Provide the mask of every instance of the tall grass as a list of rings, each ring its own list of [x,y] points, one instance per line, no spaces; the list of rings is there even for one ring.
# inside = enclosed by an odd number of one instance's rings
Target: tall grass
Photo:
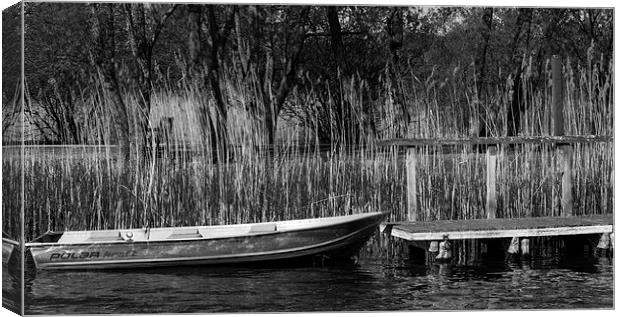
[[[17,219],[19,208],[20,172],[25,174],[26,241],[48,230],[71,230],[225,224],[327,216],[378,210],[388,212],[390,220],[406,219],[406,185],[403,151],[396,148],[380,148],[375,145],[376,139],[407,136],[436,138],[466,136],[468,127],[463,123],[476,108],[471,85],[455,71],[448,78],[418,80],[402,78],[398,85],[407,105],[398,105],[393,97],[395,84],[385,80],[383,92],[370,101],[366,85],[349,81],[341,86],[359,126],[363,127],[374,117],[378,135],[367,135],[357,148],[344,143],[333,144],[330,151],[320,151],[318,147],[304,148],[299,145],[316,144],[316,131],[305,128],[296,120],[281,118],[275,150],[270,155],[261,147],[265,142],[261,115],[248,106],[258,98],[251,88],[233,77],[226,81],[226,93],[231,104],[227,129],[231,160],[212,164],[209,139],[200,128],[200,108],[212,110],[211,100],[195,85],[164,89],[152,97],[152,119],[174,115],[175,121],[170,137],[174,144],[160,155],[140,157],[137,151],[129,161],[118,160],[118,149],[112,146],[29,147],[26,152],[24,171],[20,170],[15,149],[4,148],[3,165],[3,230],[14,236],[18,235]],[[486,191],[484,156],[465,146],[459,146],[453,154],[445,155],[440,149],[422,148],[418,168],[418,200],[423,220],[477,218],[483,217]],[[560,174],[555,165],[556,153],[550,146],[523,145],[513,151],[501,150],[498,168],[499,217],[540,216],[557,214]],[[591,68],[565,70],[565,113],[567,134],[613,134],[613,102],[607,97],[613,89],[613,75],[602,79]],[[574,147],[574,208],[577,214],[612,213],[613,163],[612,144],[583,145]],[[550,90],[526,91],[528,103],[520,131],[527,135],[548,135],[550,130]],[[95,145],[99,142],[112,143],[114,133],[108,111],[96,102],[102,97],[88,96],[83,101],[100,110],[87,128]],[[506,115],[510,100],[510,91],[498,89],[483,107],[492,119],[492,135],[505,135]],[[311,107],[319,102],[312,92],[295,91],[291,98],[297,107]],[[130,111],[134,129],[142,116],[135,106]],[[375,109],[368,117],[359,110],[368,103]],[[412,122],[403,122],[403,108],[411,112]],[[135,96],[126,94],[127,105],[138,104]],[[526,72],[524,89],[530,89]]]

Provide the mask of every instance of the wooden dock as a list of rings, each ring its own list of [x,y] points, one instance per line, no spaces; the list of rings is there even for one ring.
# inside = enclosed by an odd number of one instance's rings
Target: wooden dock
[[[476,219],[464,220],[443,220],[427,222],[407,222],[389,223],[381,227],[383,232],[395,237],[409,241],[431,241],[442,240],[444,235],[448,235],[448,239],[452,240],[469,239],[481,239],[527,237],[560,236],[569,235],[600,234],[613,232],[613,214],[564,217],[539,217],[517,218]]]
[[[560,56],[554,55],[552,59],[552,81],[551,124],[550,135],[526,136],[507,136],[444,138],[425,139],[421,138],[413,138],[384,140],[378,145],[406,149],[406,194],[407,222],[391,223],[382,226],[381,230],[387,235],[415,243],[415,241],[441,241],[447,234],[448,240],[511,238],[516,242],[521,242],[521,254],[529,254],[529,237],[545,237],[600,234],[599,249],[613,248],[613,214],[578,216],[573,208],[573,146],[579,144],[588,144],[603,143],[613,146],[613,135],[566,135],[564,128],[565,123],[563,111],[562,62]],[[441,220],[429,222],[418,222],[423,211],[418,201],[418,184],[419,180],[417,176],[418,162],[425,155],[430,155],[422,149],[451,147],[455,146],[486,149],[486,200],[484,208],[486,219],[460,220]],[[552,194],[557,202],[546,214],[560,216],[554,217],[497,218],[499,214],[497,171],[498,163],[505,159],[505,150],[515,146],[527,145],[548,145],[545,150],[554,152],[554,162],[556,174],[560,181],[558,192]]]

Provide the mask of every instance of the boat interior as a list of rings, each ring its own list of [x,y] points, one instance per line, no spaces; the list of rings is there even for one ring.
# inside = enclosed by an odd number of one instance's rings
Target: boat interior
[[[49,231],[51,232],[47,232],[31,241],[32,242],[44,243],[48,243],[57,242],[63,234],[63,232],[55,232]]]
[[[47,232],[27,244],[50,243],[68,244],[75,243],[133,242],[150,241],[184,240],[233,237],[238,236],[255,235],[306,229],[336,224],[364,217],[372,214],[359,214],[355,215],[334,217],[259,223],[227,225],[192,227],[146,228],[85,231]]]
[[[2,237],[3,245],[6,244],[14,245],[18,245],[21,243],[19,242],[15,240],[14,239],[4,232],[2,232]]]

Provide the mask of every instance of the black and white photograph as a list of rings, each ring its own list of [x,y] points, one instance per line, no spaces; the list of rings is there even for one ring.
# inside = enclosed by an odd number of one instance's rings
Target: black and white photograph
[[[318,2],[48,1],[2,1],[2,308],[8,315],[354,313],[586,310],[606,314],[615,309],[614,260],[614,66],[615,7],[612,2],[575,4],[513,3]]]

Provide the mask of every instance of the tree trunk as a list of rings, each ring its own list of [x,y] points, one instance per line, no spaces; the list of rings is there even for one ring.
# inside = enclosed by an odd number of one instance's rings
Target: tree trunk
[[[206,80],[202,81],[201,70],[203,49],[203,35],[201,29],[203,14],[203,6],[196,4],[187,4],[188,16],[187,20],[188,34],[188,52],[187,79],[189,83],[197,85],[196,90],[201,92],[202,84],[206,84]],[[216,163],[215,154],[217,150],[216,143],[215,130],[208,109],[208,102],[201,100],[198,105],[196,110],[198,113],[199,122],[203,139],[206,141],[208,137],[211,147],[211,152],[213,156],[213,162]],[[202,150],[207,151],[206,145]]]
[[[477,72],[476,82],[477,94],[475,104],[476,102],[476,115],[478,119],[477,124],[472,125],[475,127],[474,135],[485,137],[489,135],[488,127],[488,119],[483,104],[486,93],[486,57],[489,46],[491,33],[493,28],[493,15],[494,11],[492,7],[488,7],[483,10],[482,20],[484,25],[481,29],[482,43],[482,48],[477,55],[475,63]]]
[[[507,136],[516,136],[519,132],[521,112],[525,109],[525,102],[523,93],[522,72],[522,67],[524,55],[518,49],[519,44],[524,25],[527,25],[526,36],[526,50],[529,45],[529,40],[530,26],[532,18],[532,9],[524,8],[519,10],[517,19],[515,35],[511,44],[511,51],[513,52],[512,63],[514,66],[513,75],[514,79],[512,99],[510,108],[507,114]]]
[[[149,142],[147,135],[150,126],[149,122],[151,103],[152,82],[151,73],[151,60],[153,44],[146,33],[147,24],[146,17],[146,6],[150,6],[150,4],[125,4],[124,7],[127,24],[128,43],[135,63],[137,68],[136,80],[138,93],[137,100],[139,111],[138,110],[136,137],[143,142],[136,142],[137,151],[141,154],[140,157],[145,157],[146,150],[146,146]]]
[[[388,66],[392,84],[392,91],[394,95],[394,98],[401,108],[403,119],[406,125],[406,129],[403,137],[407,135],[410,119],[409,109],[407,107],[407,103],[400,88],[402,86],[399,84],[400,76],[400,56],[404,38],[403,15],[401,8],[395,7],[392,10],[386,24],[386,28],[389,38],[389,47],[391,56],[391,60]]]
[[[489,7],[484,9],[482,18],[484,26],[481,30],[481,34],[483,42],[482,45],[482,49],[479,53],[476,59],[476,66],[478,69],[478,75],[476,80],[478,97],[480,100],[486,89],[485,84],[486,86],[485,76],[486,78],[486,56],[488,51],[491,33],[493,28],[493,17],[494,9]]]
[[[221,87],[221,82],[219,53],[224,48],[228,34],[232,26],[234,19],[234,7],[226,16],[225,24],[221,29],[218,24],[216,18],[214,5],[207,6],[208,28],[212,43],[208,61],[208,75],[206,80],[211,88],[212,93],[215,100],[217,110],[216,112],[215,129],[217,137],[217,144],[212,144],[214,151],[214,157],[216,161],[225,159],[228,148],[228,141],[226,129],[227,123],[227,107]]]
[[[268,145],[272,146],[275,145],[276,138],[277,124],[277,116],[273,110],[271,106],[266,106],[265,117],[264,122],[265,120],[265,126]]]
[[[189,63],[187,71],[188,78],[200,87],[211,87],[212,93],[216,99],[216,103],[218,107],[222,104],[219,82],[219,78],[217,74],[218,63],[217,58],[217,52],[212,52],[208,61],[209,70],[205,77],[201,77],[202,73],[201,65],[204,48],[202,44],[203,36],[201,29],[203,14],[203,5],[191,4],[188,7],[188,47]],[[203,100],[198,107],[199,118],[202,132],[204,138],[209,140],[212,160],[213,164],[219,162],[220,150],[218,146],[220,132],[218,128],[218,122],[212,118],[209,108],[209,102]],[[214,46],[213,50],[217,50],[215,40],[212,39]],[[212,59],[215,53],[215,64]]]
[[[99,79],[104,89],[104,95],[109,102],[112,111],[115,130],[118,142],[120,148],[121,158],[128,160],[130,156],[130,149],[129,145],[130,133],[127,110],[121,95],[118,83],[115,66],[115,45],[114,22],[114,8],[112,4],[90,4],[92,14],[90,23],[91,31],[95,43],[91,46],[93,59],[92,62],[97,70],[99,75]]]
[[[387,30],[390,40],[389,46],[392,59],[391,64],[392,62],[393,68],[397,66],[400,60],[400,50],[403,44],[403,18],[401,8],[398,7],[393,9],[387,21]]]
[[[142,138],[143,142],[138,146],[140,152],[143,152],[144,146],[148,143],[147,134],[150,124],[151,96],[153,89],[153,72],[152,59],[154,46],[166,20],[174,11],[177,6],[173,4],[161,17],[159,12],[155,10],[152,4],[145,3],[143,4],[125,4],[124,6],[127,23],[128,38],[132,53],[138,69],[138,89],[140,94],[138,101],[141,116],[138,121],[139,129],[135,133],[142,133]]]
[[[336,139],[330,142],[340,142],[347,138],[351,119],[349,114],[349,110],[342,97],[342,93],[340,81],[344,68],[344,46],[342,40],[342,32],[340,23],[338,17],[338,8],[330,5],[327,9],[327,18],[330,30],[331,48],[334,59],[333,67],[329,77],[330,83],[331,99],[333,103],[334,122],[330,123],[337,128]]]
[[[265,61],[265,68],[263,76],[261,85],[263,93],[264,118],[266,133],[266,138],[269,145],[274,146],[276,139],[278,117],[291,90],[296,85],[296,73],[301,61],[301,54],[303,51],[306,34],[306,21],[309,11],[308,6],[301,9],[299,22],[291,37],[293,40],[291,52],[286,50],[284,70],[282,77],[276,86],[272,82],[273,78],[272,76],[275,71],[272,52],[266,48],[263,50]],[[277,87],[274,93],[272,86]],[[256,34],[261,34],[258,30]],[[270,97],[275,94],[275,98]]]
[[[338,8],[335,6],[327,6],[327,17],[330,30],[331,40],[332,53],[334,57],[337,70],[342,71],[344,54],[344,47],[342,39],[342,29],[339,21],[338,14]]]
[[[195,4],[187,4],[188,14],[187,20],[188,26],[188,47],[189,63],[187,66],[187,76],[191,79],[197,78],[200,68],[201,61],[200,57],[202,50],[202,33],[200,29],[202,22],[202,6]]]

